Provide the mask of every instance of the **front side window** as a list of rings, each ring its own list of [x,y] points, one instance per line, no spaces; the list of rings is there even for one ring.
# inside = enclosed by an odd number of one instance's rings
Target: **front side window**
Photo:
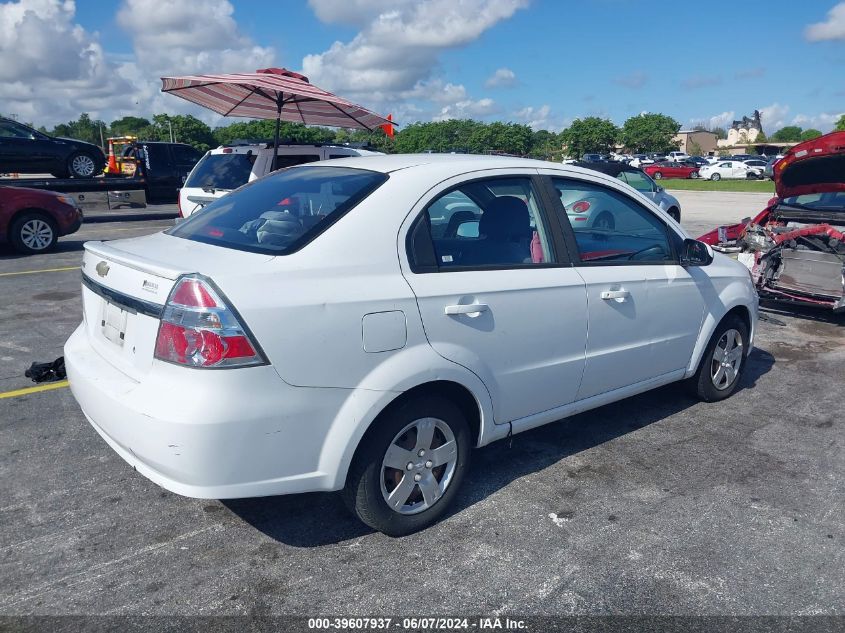
[[[219,198],[198,212],[168,231],[170,235],[223,247],[273,255],[290,254],[306,245],[379,187],[388,178],[385,174],[366,170],[336,167],[308,166],[284,170],[255,181],[230,194]]]
[[[565,179],[554,179],[554,185],[566,213],[566,217],[573,231],[581,262],[592,264],[618,264],[665,263],[673,261],[674,257],[666,227],[652,212],[620,192],[587,182]]]
[[[452,189],[435,199],[426,209],[421,227],[429,231],[434,252],[432,264],[439,270],[494,267],[520,267],[554,262],[550,232],[540,211],[536,193],[529,177],[506,177],[474,181]]]

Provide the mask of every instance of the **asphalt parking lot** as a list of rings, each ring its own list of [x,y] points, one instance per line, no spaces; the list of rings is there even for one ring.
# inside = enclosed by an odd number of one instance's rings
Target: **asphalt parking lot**
[[[690,399],[679,386],[666,387],[550,425],[476,451],[470,473],[447,519],[422,533],[395,540],[370,531],[351,518],[335,494],[316,494],[223,502],[182,498],[161,489],[130,469],[90,428],[66,387],[4,398],[32,384],[22,374],[32,361],[53,360],[80,319],[79,265],[83,241],[144,235],[169,226],[173,220],[93,222],[60,242],[56,253],[22,258],[0,246],[0,476],[4,491],[0,500],[0,614],[265,614],[402,615],[461,614],[799,615],[842,614],[845,597],[845,471],[842,400],[845,377],[845,319],[813,311],[766,310],[739,392],[725,403],[703,404]],[[767,195],[679,192],[686,225],[693,236],[761,209]]]

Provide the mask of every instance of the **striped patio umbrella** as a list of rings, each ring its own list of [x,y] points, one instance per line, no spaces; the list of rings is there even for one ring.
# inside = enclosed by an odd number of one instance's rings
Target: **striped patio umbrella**
[[[170,93],[208,108],[224,116],[271,119],[276,119],[274,147],[278,149],[280,120],[314,125],[373,130],[381,126],[390,134],[392,122],[384,117],[311,84],[306,76],[281,68],[268,68],[248,73],[193,75],[177,77],[162,77],[162,92]]]

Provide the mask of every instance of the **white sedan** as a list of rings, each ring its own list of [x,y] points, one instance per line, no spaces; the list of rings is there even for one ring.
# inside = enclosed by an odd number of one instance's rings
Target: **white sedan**
[[[692,239],[650,200],[616,178],[580,168],[515,158],[428,154],[343,159],[289,168],[252,182],[164,232],[141,238],[86,244],[82,272],[84,320],[64,346],[71,390],[92,426],[127,463],[165,489],[195,498],[230,498],[340,490],[352,511],[365,523],[392,536],[411,533],[438,519],[456,495],[475,447],[681,379],[704,401],[723,400],[736,390],[756,331],[757,298],[746,268]],[[614,217],[614,228],[595,229],[571,224],[560,200],[574,195],[599,199]]]
[[[723,179],[747,179],[749,176],[750,168],[741,161],[729,160],[721,160],[709,165],[702,166],[699,170],[699,177],[716,181]]]

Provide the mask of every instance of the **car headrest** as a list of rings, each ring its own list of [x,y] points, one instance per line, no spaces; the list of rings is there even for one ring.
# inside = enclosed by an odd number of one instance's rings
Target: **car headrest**
[[[509,239],[527,237],[530,231],[530,217],[526,202],[514,196],[500,196],[493,199],[483,211],[479,224],[479,234],[494,239]]]

